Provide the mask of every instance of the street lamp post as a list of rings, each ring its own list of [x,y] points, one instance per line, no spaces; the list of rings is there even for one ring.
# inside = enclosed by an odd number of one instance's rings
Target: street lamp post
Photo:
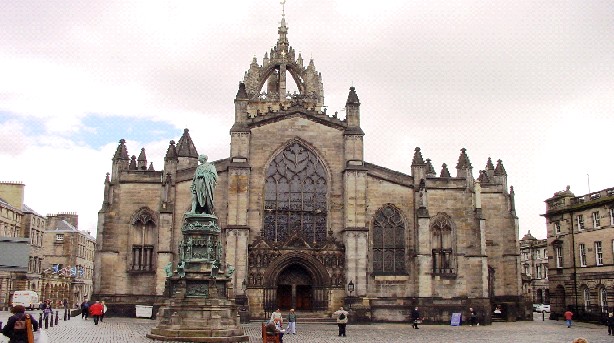
[[[351,309],[352,299],[352,294],[355,289],[355,286],[352,280],[348,283],[347,288],[347,289],[350,294],[349,305],[349,309]]]

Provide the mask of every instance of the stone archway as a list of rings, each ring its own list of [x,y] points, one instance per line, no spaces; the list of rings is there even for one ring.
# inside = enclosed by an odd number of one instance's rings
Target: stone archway
[[[325,267],[322,263],[312,256],[303,252],[291,252],[283,255],[271,262],[267,271],[264,275],[264,307],[265,313],[269,313],[273,311],[277,308],[282,308],[286,309],[295,308],[310,311],[321,311],[327,309],[330,284],[330,277]]]
[[[279,274],[277,282],[277,306],[284,311],[293,308],[297,310],[312,310],[313,286],[314,283],[310,274],[303,266],[297,264],[293,264],[288,266]]]

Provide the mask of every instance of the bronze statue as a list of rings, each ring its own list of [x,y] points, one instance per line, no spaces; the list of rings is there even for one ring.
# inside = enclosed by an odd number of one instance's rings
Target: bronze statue
[[[207,162],[207,155],[200,155],[199,158],[200,165],[196,169],[191,187],[192,193],[192,206],[191,213],[201,214],[214,214],[214,205],[213,201],[214,195],[214,191],[217,181],[217,172],[215,166],[211,163]]]

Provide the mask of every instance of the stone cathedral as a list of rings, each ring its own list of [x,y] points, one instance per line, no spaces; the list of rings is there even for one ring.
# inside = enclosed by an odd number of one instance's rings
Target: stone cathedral
[[[325,112],[322,79],[312,60],[306,62],[288,43],[286,22],[282,16],[277,44],[265,54],[261,65],[254,57],[234,98],[234,124],[230,130],[230,157],[213,162],[218,174],[214,208],[221,230],[223,266],[233,267],[231,295],[252,318],[263,318],[276,309],[327,314],[342,306],[351,306],[355,321],[407,321],[413,306],[419,306],[424,317],[433,322],[449,322],[452,312],[466,312],[469,307],[476,308],[486,323],[490,323],[494,306],[502,308],[507,321],[523,317],[518,231],[513,188],[507,186],[507,175],[501,160],[494,164],[489,157],[475,179],[468,153],[462,148],[454,170],[443,164],[439,173],[419,148],[407,155],[408,170],[396,171],[363,160],[364,133],[360,123],[360,100],[356,89],[350,86],[343,119]],[[208,249],[190,241],[189,247],[182,241],[181,222],[191,206],[191,181],[198,163],[197,146],[208,146],[207,137],[191,137],[187,128],[177,142],[170,141],[162,170],[154,170],[142,148],[138,156],[129,156],[124,140],[120,140],[105,181],[103,205],[99,213],[93,300],[105,300],[111,312],[129,314],[135,304],[159,306],[169,294],[166,267],[170,263],[175,271],[185,249]]]

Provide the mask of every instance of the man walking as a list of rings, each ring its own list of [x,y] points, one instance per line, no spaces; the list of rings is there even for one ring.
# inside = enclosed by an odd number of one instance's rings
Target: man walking
[[[566,322],[567,327],[570,328],[572,323],[572,320],[573,314],[569,309],[564,313],[564,317]]]
[[[419,329],[418,325],[420,320],[420,315],[418,307],[415,307],[411,314],[412,322],[412,327],[415,329]]]
[[[82,319],[87,320],[89,316],[89,308],[90,306],[88,301],[86,300],[85,300],[81,303],[80,307],[82,316]]]
[[[90,306],[90,313],[93,317],[95,325],[98,325],[99,320],[103,313],[103,305],[98,301],[95,302],[95,303]]]
[[[479,325],[479,323],[477,321],[477,315],[473,308],[470,307],[469,309],[470,317],[470,326]]]
[[[348,315],[349,313],[342,308],[344,307],[340,307],[340,309],[332,314],[338,319],[336,321],[338,326],[339,332],[339,337],[342,337],[340,336],[346,337],[346,326],[348,322]]]
[[[608,335],[610,335],[614,336],[614,313],[612,312],[611,311],[608,315],[607,321],[608,329]]]

